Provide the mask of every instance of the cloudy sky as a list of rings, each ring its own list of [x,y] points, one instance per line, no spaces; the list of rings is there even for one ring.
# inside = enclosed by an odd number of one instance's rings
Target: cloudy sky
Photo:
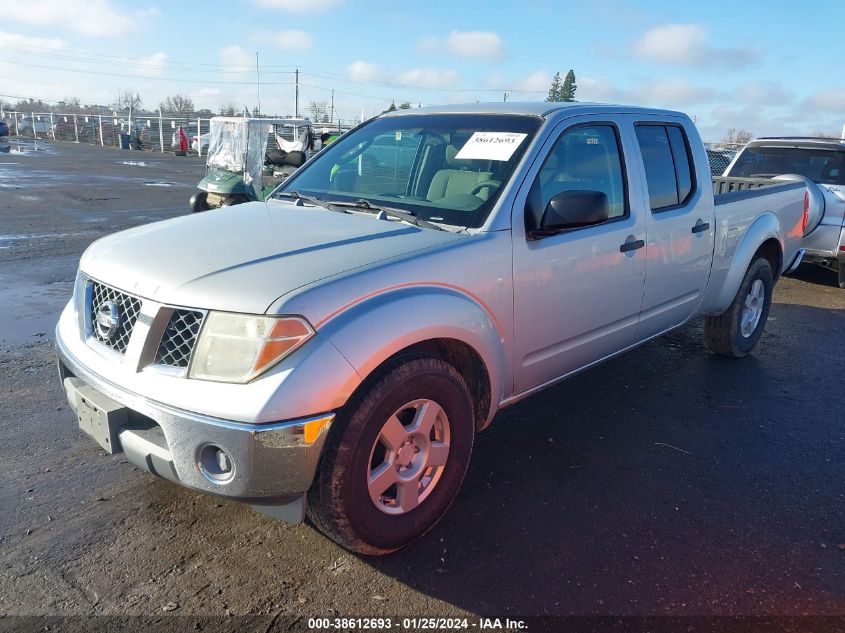
[[[111,103],[118,90],[139,91],[147,108],[155,108],[166,94],[188,93],[198,106],[218,110],[222,104],[253,105],[257,102],[255,56],[259,52],[262,110],[267,113],[292,114],[294,107],[293,69],[300,68],[300,101],[303,112],[311,101],[328,101],[334,89],[337,113],[344,118],[369,116],[386,108],[392,100],[425,104],[502,100],[505,91],[512,91],[509,100],[543,100],[554,72],[575,69],[578,100],[627,103],[680,109],[695,117],[705,139],[719,140],[728,127],[744,127],[758,135],[823,131],[839,134],[845,121],[845,95],[841,58],[845,3],[840,0],[768,0],[765,4],[722,0],[578,1],[548,0],[385,2],[370,0],[231,0],[225,3],[144,0],[3,0],[0,24],[0,99],[32,97],[55,101],[76,95],[84,102]]]

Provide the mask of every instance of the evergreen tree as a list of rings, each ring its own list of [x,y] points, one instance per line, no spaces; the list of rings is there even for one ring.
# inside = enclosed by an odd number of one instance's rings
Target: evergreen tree
[[[571,102],[575,101],[575,93],[577,88],[574,70],[570,69],[567,74],[560,89],[560,98],[556,101]],[[555,76],[559,79],[559,74]]]
[[[559,72],[555,73],[555,74],[550,87],[548,95],[546,99],[547,102],[557,102],[561,100],[561,92],[562,86]]]

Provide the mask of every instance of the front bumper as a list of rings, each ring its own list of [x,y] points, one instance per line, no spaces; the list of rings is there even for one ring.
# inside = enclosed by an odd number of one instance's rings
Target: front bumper
[[[86,369],[57,337],[59,371],[71,407],[80,416],[79,394],[89,393],[88,387],[124,409],[114,422],[112,452],[123,452],[128,460],[140,468],[184,486],[211,494],[270,508],[299,501],[297,513],[301,515],[302,497],[311,485],[326,436],[335,415],[330,413],[303,419],[267,424],[250,424],[225,420],[174,408],[133,393]],[[230,459],[231,473],[222,479],[206,467],[208,446],[223,449]]]

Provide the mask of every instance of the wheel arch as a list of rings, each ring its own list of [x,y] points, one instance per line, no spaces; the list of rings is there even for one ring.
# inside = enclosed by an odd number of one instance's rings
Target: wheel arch
[[[437,287],[399,289],[358,304],[319,329],[349,362],[363,380],[354,393],[364,391],[385,365],[403,356],[418,354],[433,356],[451,364],[463,377],[473,396],[477,430],[489,424],[503,396],[507,362],[500,328],[486,310],[475,300],[451,288]]]
[[[717,316],[726,310],[731,304],[752,261],[760,254],[771,263],[775,280],[780,277],[783,267],[783,259],[784,245],[779,218],[773,212],[764,212],[757,217],[744,233],[732,254],[728,270],[724,277],[720,288],[705,300],[702,312],[708,316]]]

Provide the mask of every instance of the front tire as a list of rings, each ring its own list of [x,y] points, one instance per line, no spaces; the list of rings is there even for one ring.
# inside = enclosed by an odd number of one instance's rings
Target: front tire
[[[319,530],[347,549],[364,554],[386,554],[405,547],[431,529],[446,512],[456,497],[468,467],[474,439],[474,417],[471,397],[465,381],[456,369],[442,360],[424,356],[412,356],[398,359],[385,366],[362,393],[351,400],[338,416],[326,445],[318,474],[308,494],[308,516]]]
[[[208,210],[210,208],[207,202],[208,193],[205,191],[197,191],[191,198],[189,202],[189,206],[192,213],[196,213]]]
[[[765,258],[759,257],[753,260],[747,271],[733,302],[725,312],[715,317],[707,317],[705,323],[705,340],[707,345],[714,353],[735,358],[743,357],[753,350],[760,338],[765,327],[771,305],[774,282],[774,277],[771,265]]]
[[[236,205],[245,203],[249,201],[245,196],[238,194],[239,195],[228,196],[223,202],[221,206],[228,207]]]

